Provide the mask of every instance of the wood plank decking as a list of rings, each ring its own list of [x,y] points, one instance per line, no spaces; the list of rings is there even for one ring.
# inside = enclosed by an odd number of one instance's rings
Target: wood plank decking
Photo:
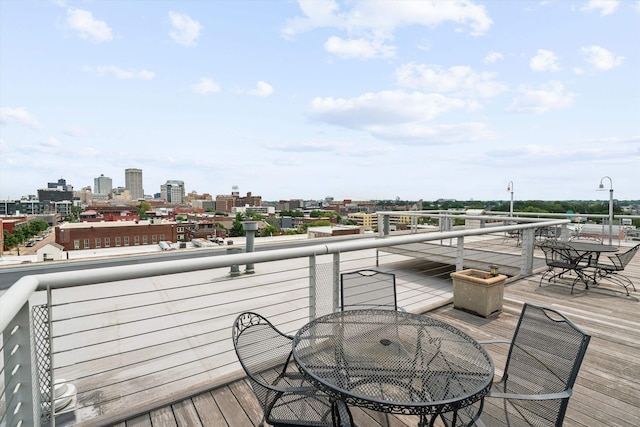
[[[499,317],[486,319],[455,309],[450,304],[426,313],[454,325],[478,339],[511,338],[523,303],[527,302],[552,307],[566,314],[573,322],[593,336],[574,389],[565,420],[565,426],[640,426],[640,255],[632,260],[625,272],[638,289],[628,298],[620,286],[607,284],[586,291],[578,285],[572,295],[567,283],[544,283],[539,287],[540,274],[510,283],[506,287],[503,313]],[[232,427],[257,426],[261,418],[261,411],[247,382],[243,379],[117,424],[111,427],[161,427],[182,426],[193,427],[228,426]],[[415,417],[388,415],[353,408],[352,412],[357,426],[414,426],[418,423]],[[496,375],[501,375],[507,351],[506,346],[493,346],[489,349],[496,365]]]

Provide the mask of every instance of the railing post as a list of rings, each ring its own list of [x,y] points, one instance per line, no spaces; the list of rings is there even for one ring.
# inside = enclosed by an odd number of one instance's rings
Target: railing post
[[[317,303],[316,299],[317,291],[317,265],[316,254],[309,256],[309,322],[315,319],[317,315],[316,305]]]
[[[533,259],[535,236],[535,228],[530,228],[528,229],[522,229],[522,255],[521,270],[520,274],[523,276],[530,276],[533,272]]]
[[[385,236],[389,236],[390,234],[390,215],[383,215],[383,235]]]
[[[457,238],[457,242],[456,263],[456,271],[460,271],[463,270],[464,258],[464,236],[461,236]]]
[[[332,271],[333,273],[332,300],[332,307],[334,313],[340,305],[339,297],[340,279],[340,253],[338,252],[333,254],[333,267]]]
[[[418,231],[418,218],[414,216],[411,216],[410,219],[411,228],[411,232],[412,234],[416,234]]]
[[[36,416],[34,401],[35,397],[33,379],[31,353],[31,341],[29,307],[28,301],[22,307],[3,332],[4,382],[7,426],[19,425],[28,427],[40,425],[39,420]]]

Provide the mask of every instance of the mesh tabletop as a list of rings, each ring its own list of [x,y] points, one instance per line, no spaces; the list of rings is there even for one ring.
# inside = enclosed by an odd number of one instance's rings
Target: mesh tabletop
[[[598,243],[584,242],[579,242],[574,241],[565,243],[575,250],[581,252],[592,252],[596,253],[605,252],[616,252],[620,249],[618,247],[610,245],[606,245]]]
[[[293,356],[301,372],[317,387],[333,397],[354,405],[390,413],[425,415],[453,411],[472,404],[486,396],[493,379],[494,367],[491,358],[482,346],[469,336],[451,325],[426,316],[391,310],[370,309],[366,310],[350,310],[321,317],[302,327],[294,338]]]

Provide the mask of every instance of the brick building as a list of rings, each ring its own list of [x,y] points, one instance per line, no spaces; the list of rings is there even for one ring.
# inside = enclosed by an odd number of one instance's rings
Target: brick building
[[[157,245],[161,241],[168,241],[177,242],[179,233],[179,226],[176,222],[168,221],[148,220],[150,221],[129,222],[69,223],[55,227],[55,242],[63,247],[65,251],[108,248],[147,245]]]
[[[262,196],[254,196],[249,191],[245,197],[240,197],[238,192],[234,191],[231,195],[217,195],[215,207],[217,212],[222,212],[231,213],[233,207],[255,206],[257,207],[262,206]]]

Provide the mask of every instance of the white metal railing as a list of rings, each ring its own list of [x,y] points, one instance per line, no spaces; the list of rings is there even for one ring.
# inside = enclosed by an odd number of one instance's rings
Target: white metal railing
[[[565,225],[570,221],[557,219],[443,232],[398,235],[203,258],[24,276],[0,297],[0,330],[3,335],[0,407],[0,426],[39,426],[43,419],[55,426],[57,411],[55,385],[63,379],[76,390],[74,415],[76,425],[105,425],[117,420],[242,377],[230,338],[231,326],[236,315],[245,311],[258,311],[268,317],[285,332],[293,332],[313,317],[335,310],[338,302],[339,272],[375,267],[395,272],[401,285],[398,291],[399,305],[424,312],[431,288],[437,294],[450,287],[449,271],[440,264],[418,263],[389,249],[419,243],[430,243],[449,247],[457,269],[462,268],[466,246],[483,249],[487,256],[480,261],[491,265],[496,238],[516,229],[522,232],[524,243],[518,248],[522,275],[532,273],[535,228]],[[256,264],[255,273],[231,276],[230,267]]]

